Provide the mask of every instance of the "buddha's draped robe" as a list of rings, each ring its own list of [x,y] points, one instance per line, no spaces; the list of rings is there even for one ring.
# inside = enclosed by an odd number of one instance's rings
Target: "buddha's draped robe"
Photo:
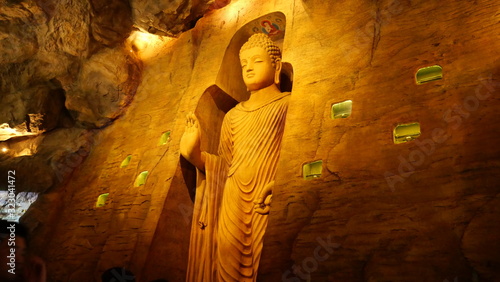
[[[241,103],[227,113],[222,124],[218,155],[205,154],[205,174],[198,172],[197,190],[191,235],[187,281],[256,281],[257,271],[262,249],[263,237],[267,224],[267,216],[255,212],[254,207],[265,186],[274,180],[278,161],[288,104],[289,93],[281,93],[260,105],[250,108]]]

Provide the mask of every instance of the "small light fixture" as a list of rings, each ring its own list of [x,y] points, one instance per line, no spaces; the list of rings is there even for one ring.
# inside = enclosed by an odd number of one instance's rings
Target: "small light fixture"
[[[331,118],[333,119],[346,118],[350,116],[352,111],[352,103],[351,99],[346,101],[334,104],[332,104],[331,111]]]
[[[132,156],[133,155],[129,155],[121,162],[120,167],[121,168],[123,168],[128,166],[131,160]]]
[[[395,144],[399,144],[404,143],[411,141],[412,141],[417,138],[421,135],[420,126],[421,125],[417,122],[414,123],[397,125],[394,129],[393,134],[393,140]]]
[[[8,148],[6,147],[4,147],[0,150],[4,153],[6,153],[8,150]]]
[[[158,143],[159,146],[164,145],[168,143],[170,139],[170,131],[167,131],[162,134]]]
[[[160,50],[164,47],[166,43],[170,42],[174,38],[172,37],[162,36],[156,35],[144,30],[139,29],[131,32],[126,42],[130,52],[138,55],[138,57],[142,60],[146,59],[147,60],[156,56]]]
[[[443,78],[443,74],[442,67],[438,65],[434,65],[434,66],[425,67],[418,70],[415,76],[416,81],[417,85],[418,85],[434,81],[439,80]]]
[[[149,172],[147,171],[142,171],[137,177],[134,184],[134,187],[138,187],[144,185],[146,182],[148,175]]]
[[[96,203],[95,207],[99,208],[100,207],[104,206],[109,195],[109,193],[107,193],[99,195],[97,200]]]
[[[307,180],[313,179],[321,177],[322,173],[322,160],[318,160],[313,162],[307,163],[303,165],[303,177],[306,181]]]

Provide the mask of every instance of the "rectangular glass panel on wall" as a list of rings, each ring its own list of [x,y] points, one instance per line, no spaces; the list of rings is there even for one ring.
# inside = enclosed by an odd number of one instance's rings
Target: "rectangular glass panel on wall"
[[[331,111],[331,118],[333,119],[346,118],[350,116],[352,111],[352,100],[348,100],[343,102],[332,104]]]
[[[143,171],[137,176],[134,185],[134,187],[139,187],[145,184],[149,173],[148,171]]]
[[[95,205],[96,207],[100,207],[104,206],[109,195],[109,193],[107,193],[99,195]]]
[[[417,123],[402,124],[398,125],[394,128],[393,135],[393,140],[395,144],[399,144],[408,142],[413,140],[419,137],[421,133],[420,128],[420,124],[416,122]]]
[[[416,82],[418,85],[442,79],[443,77],[442,67],[438,65],[434,65],[434,66],[425,67],[418,70],[415,77],[416,78]]]
[[[303,178],[307,180],[308,180],[321,177],[322,173],[322,160],[318,160],[313,162],[304,164],[303,167]]]
[[[127,167],[130,163],[132,156],[133,155],[129,155],[121,162],[120,167],[121,168]]]

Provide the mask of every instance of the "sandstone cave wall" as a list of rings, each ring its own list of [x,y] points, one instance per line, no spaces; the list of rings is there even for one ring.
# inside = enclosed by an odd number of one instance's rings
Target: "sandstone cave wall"
[[[194,170],[180,158],[178,150],[186,113],[209,111],[198,104],[205,91],[216,83],[226,48],[239,28],[262,15],[279,11],[287,17],[283,47],[284,61],[293,65],[293,87],[276,183],[259,275],[263,281],[300,278],[309,270],[312,281],[416,281],[471,280],[474,275],[483,279],[498,280],[498,216],[499,130],[497,125],[499,57],[497,2],[489,0],[475,1],[339,1],[331,4],[315,1],[235,1],[224,8],[206,14],[194,28],[167,42],[157,54],[144,62],[142,81],[125,115],[92,136],[94,145],[88,157],[67,182],[43,195],[27,213],[26,220],[36,225],[33,245],[47,262],[49,275],[53,281],[89,281],[97,278],[106,268],[125,265],[144,280],[161,278],[182,282],[186,269]],[[403,144],[393,144],[391,131],[398,123],[420,122],[423,134],[416,140],[430,144],[427,152],[414,141]],[[419,68],[437,64],[443,67],[444,79],[416,86],[414,75]],[[331,103],[353,100],[353,114],[345,119],[330,119]],[[302,164],[323,160],[322,177],[311,180],[302,179]],[[321,251],[322,262],[313,255],[321,240],[331,244],[331,252]],[[150,171],[145,186],[134,187],[135,177],[142,171]],[[106,206],[95,208],[96,198],[103,193],[110,193]],[[161,133],[171,131],[168,144],[158,145]],[[129,155],[133,156],[128,167],[120,168],[121,162]],[[297,266],[300,273],[292,274],[292,265]]]

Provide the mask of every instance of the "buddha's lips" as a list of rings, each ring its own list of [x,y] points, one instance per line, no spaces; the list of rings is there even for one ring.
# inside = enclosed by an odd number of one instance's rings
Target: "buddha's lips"
[[[248,78],[251,78],[255,76],[255,74],[253,73],[249,73],[245,76]]]

